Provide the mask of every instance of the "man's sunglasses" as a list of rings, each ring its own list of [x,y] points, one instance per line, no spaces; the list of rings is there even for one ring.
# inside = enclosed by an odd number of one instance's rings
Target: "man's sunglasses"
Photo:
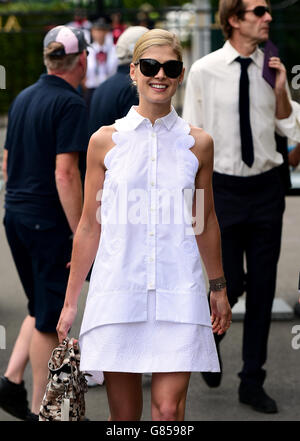
[[[249,12],[253,12],[257,17],[261,17],[266,13],[270,13],[270,9],[268,7],[262,6],[258,6],[251,10],[243,10],[242,13]]]
[[[179,77],[182,72],[183,66],[183,62],[178,60],[170,60],[162,64],[155,59],[145,58],[146,59],[141,59],[134,65],[140,65],[140,69],[143,75],[147,77],[154,77],[159,72],[162,67],[167,77],[174,78]]]

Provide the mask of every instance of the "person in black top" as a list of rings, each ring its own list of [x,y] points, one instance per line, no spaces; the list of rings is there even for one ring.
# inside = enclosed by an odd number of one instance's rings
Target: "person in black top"
[[[139,100],[137,95],[136,88],[132,86],[132,82],[129,75],[130,65],[132,58],[133,50],[136,42],[148,29],[142,26],[133,26],[128,28],[122,33],[117,42],[116,51],[119,62],[117,72],[101,84],[95,91],[91,100],[89,118],[89,134],[91,135],[99,129],[100,127],[113,124],[116,120],[125,116],[133,105],[137,105]]]
[[[88,121],[86,105],[76,89],[85,76],[87,63],[87,44],[82,30],[64,26],[58,26],[49,31],[44,40],[44,61],[48,73],[42,75],[37,82],[24,90],[16,97],[9,111],[7,134],[4,153],[3,169],[6,179],[5,212],[4,224],[7,238],[19,276],[28,300],[28,313],[22,325],[5,373],[0,379],[0,407],[16,417],[25,420],[37,420],[40,407],[47,383],[48,361],[52,351],[58,344],[56,326],[63,303],[67,284],[72,244],[72,237],[76,230],[82,211],[82,185],[80,165],[81,156],[85,156],[88,143]],[[28,407],[27,395],[23,380],[23,374],[29,359],[32,367],[33,381],[32,405],[31,412]]]

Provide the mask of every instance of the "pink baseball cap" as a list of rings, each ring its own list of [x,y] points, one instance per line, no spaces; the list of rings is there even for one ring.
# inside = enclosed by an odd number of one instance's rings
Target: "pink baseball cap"
[[[52,56],[58,56],[56,57],[64,56],[70,54],[77,54],[82,52],[87,48],[88,44],[85,39],[83,31],[74,27],[68,26],[58,26],[51,29],[46,35],[43,44],[44,48],[48,47],[50,43],[55,42],[63,44],[63,48],[55,50],[48,55]]]

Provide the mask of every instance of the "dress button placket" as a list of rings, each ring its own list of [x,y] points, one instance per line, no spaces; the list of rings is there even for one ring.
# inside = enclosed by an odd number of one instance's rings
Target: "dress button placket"
[[[157,173],[157,136],[155,132],[151,130],[150,145],[149,154],[151,159],[149,162],[150,170],[148,187],[149,191],[150,203],[150,214],[148,226],[148,289],[153,290],[156,286],[156,224],[157,208],[156,195]]]

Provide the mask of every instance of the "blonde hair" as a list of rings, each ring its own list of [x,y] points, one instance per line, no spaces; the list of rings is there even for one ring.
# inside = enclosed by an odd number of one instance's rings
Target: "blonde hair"
[[[142,35],[136,43],[134,50],[132,61],[133,63],[137,63],[142,56],[144,52],[148,49],[153,46],[171,46],[177,56],[178,60],[182,62],[182,48],[179,40],[176,34],[170,32],[162,29],[152,29]]]
[[[64,47],[61,43],[55,42],[51,42],[48,47],[44,49],[44,64],[48,70],[59,72],[64,72],[71,71],[76,65],[79,58],[79,54],[70,54],[63,56],[50,56],[53,52],[59,49],[64,49]]]

